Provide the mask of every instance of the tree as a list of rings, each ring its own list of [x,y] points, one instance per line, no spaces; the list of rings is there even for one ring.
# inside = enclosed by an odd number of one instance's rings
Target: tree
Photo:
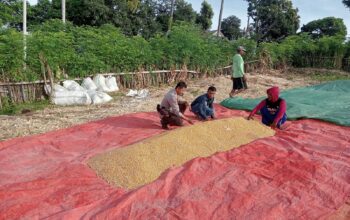
[[[67,15],[67,19],[77,25],[101,26],[108,23],[111,23],[118,27],[121,27],[125,33],[131,35],[139,32],[134,30],[139,27],[134,27],[130,20],[138,20],[136,16],[142,7],[143,2],[155,1],[153,0],[69,0],[66,7]],[[32,11],[29,15],[30,24],[37,24],[45,22],[47,20],[61,18],[61,0],[39,0],[38,4],[32,7]]]
[[[104,0],[69,0],[71,1],[67,1],[66,12],[67,10],[67,19],[77,25],[81,25],[100,26],[109,22],[109,12],[110,12],[109,8],[105,5]]]
[[[52,1],[48,0],[39,0],[37,4],[33,6],[31,6],[29,11],[28,14],[28,24],[31,26],[41,24],[51,19],[60,19],[61,17],[61,5],[60,1],[56,0]]]
[[[192,7],[192,5],[188,3],[184,0],[176,0],[175,4],[174,17],[174,21],[184,21],[190,23],[194,23],[196,17],[196,13]]]
[[[214,13],[211,5],[205,0],[204,0],[202,4],[200,13],[197,15],[196,22],[198,24],[202,27],[203,30],[207,30],[211,28],[212,23],[212,19],[214,15]]]
[[[0,28],[4,25],[17,28],[18,30],[22,30],[22,18],[23,10],[22,5],[23,1],[15,0],[0,0]]]
[[[242,34],[240,27],[241,23],[241,21],[238,17],[234,16],[230,16],[222,20],[222,32],[226,38],[227,37],[230,40],[238,39]]]
[[[306,32],[310,34],[315,38],[320,38],[324,36],[340,36],[344,38],[346,37],[347,33],[346,27],[343,21],[343,19],[339,18],[331,17],[327,17],[322,19],[312,21],[302,27],[301,30],[302,32]]]
[[[343,0],[343,4],[347,7],[350,8],[350,0]]]
[[[173,22],[180,21],[182,21],[190,23],[194,23],[196,17],[196,13],[193,9],[191,4],[188,3],[184,0],[176,0],[175,5],[173,20]],[[168,24],[170,16],[171,8],[171,0],[157,0],[157,11],[156,9],[157,17],[157,21],[161,26],[162,31],[165,32],[168,30]]]
[[[132,28],[128,31],[133,35],[141,35],[145,38],[147,39],[154,36],[156,33],[161,32],[161,28],[160,24],[156,21],[156,2],[153,0],[141,0],[139,3],[138,8],[134,11],[129,13],[128,16],[129,22]],[[125,26],[120,28],[125,32]]]
[[[128,9],[129,9],[134,12],[139,7],[140,1],[141,0],[129,0],[127,1],[128,5]]]
[[[290,35],[295,34],[299,27],[299,22],[298,9],[294,9],[291,0],[246,0],[248,3],[248,15],[252,18],[254,22],[252,25],[255,30],[255,37],[258,42],[267,41],[273,41],[280,40]]]

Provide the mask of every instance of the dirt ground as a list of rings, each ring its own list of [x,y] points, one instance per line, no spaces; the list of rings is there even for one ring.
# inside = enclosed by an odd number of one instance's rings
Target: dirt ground
[[[12,138],[38,134],[92,121],[112,116],[122,115],[127,113],[155,111],[156,104],[160,102],[163,96],[172,86],[164,86],[160,88],[147,88],[151,91],[149,97],[142,99],[137,99],[124,96],[129,91],[122,91],[112,95],[114,99],[110,102],[102,105],[78,106],[61,107],[52,105],[43,110],[38,111],[27,115],[18,115],[12,116],[0,115],[0,140],[4,140]],[[267,74],[261,74],[255,73],[247,74],[249,89],[243,93],[239,94],[238,96],[254,98],[264,96],[267,88],[276,85],[282,90],[316,84],[317,82],[312,80],[308,77],[286,71],[271,71]],[[187,82],[189,87],[185,95],[186,100],[191,101],[197,96],[205,93],[208,86],[213,85],[217,87],[217,93],[215,102],[218,103],[227,98],[232,86],[232,81],[226,77],[223,76],[215,78],[207,78],[199,79]]]

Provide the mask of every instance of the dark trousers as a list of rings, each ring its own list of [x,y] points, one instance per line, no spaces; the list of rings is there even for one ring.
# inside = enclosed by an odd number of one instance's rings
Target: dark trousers
[[[160,114],[162,127],[165,127],[169,125],[182,126],[183,126],[183,119],[175,114],[171,112],[167,109],[160,107],[160,105],[158,105],[157,108],[157,110],[159,113]],[[188,103],[186,102],[179,102],[179,109],[182,114],[185,112],[188,106]]]
[[[262,116],[262,123],[268,126],[270,126],[272,124],[276,117],[278,113],[278,112],[274,115],[271,114],[268,110],[266,106],[260,110],[260,112]],[[280,120],[277,125],[277,126],[279,129],[281,125],[285,123],[287,119],[287,115],[285,113],[282,118]]]
[[[248,88],[247,83],[244,77],[239,77],[241,78],[232,78],[233,84],[233,90],[249,89]]]
[[[199,117],[203,120],[206,120],[208,117],[213,116],[214,112],[213,109],[209,108],[206,104],[200,103],[196,104],[191,106],[192,111],[195,115]]]

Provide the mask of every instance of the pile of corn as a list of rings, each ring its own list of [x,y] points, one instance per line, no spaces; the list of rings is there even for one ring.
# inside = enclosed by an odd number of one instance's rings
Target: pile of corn
[[[160,176],[162,172],[173,166],[179,166],[192,159],[198,157],[207,157],[217,152],[229,150],[251,142],[257,139],[274,135],[274,131],[269,128],[262,125],[258,122],[251,120],[249,121],[243,118],[231,118],[202,123],[198,123],[192,126],[185,127],[164,133],[160,135],[126,147],[108,152],[91,158],[88,163],[90,167],[94,169],[98,175],[111,184],[128,189],[132,189],[151,182],[155,180]]]

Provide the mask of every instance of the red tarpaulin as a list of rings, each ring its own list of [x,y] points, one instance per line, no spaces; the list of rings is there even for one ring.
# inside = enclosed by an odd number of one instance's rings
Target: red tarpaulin
[[[170,169],[163,173],[158,180],[132,191],[112,187],[96,176],[95,172],[86,165],[87,160],[96,154],[127,145],[163,132],[160,128],[158,115],[154,113],[139,113],[110,118],[40,135],[14,139],[0,143],[0,219],[36,218],[63,219],[93,218],[100,219],[319,219],[328,217],[347,202],[350,194],[350,128],[313,120],[290,121],[286,130],[277,132],[276,136],[255,141],[245,146],[205,158],[197,158],[181,166]],[[219,117],[248,116],[245,112],[229,110],[216,105],[216,111]]]

